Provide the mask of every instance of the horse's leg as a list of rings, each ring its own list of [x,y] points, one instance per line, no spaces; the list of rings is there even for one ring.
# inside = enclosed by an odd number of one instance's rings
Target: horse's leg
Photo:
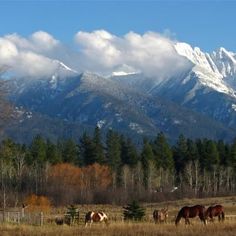
[[[207,222],[206,217],[205,218],[204,214],[199,214],[200,221],[201,220],[204,224],[204,225],[208,224],[205,222]]]
[[[185,225],[187,225],[187,218],[185,218]]]
[[[185,221],[186,226],[187,224],[190,225],[190,222],[188,216],[187,218],[186,216]]]
[[[105,221],[105,225],[108,226],[109,224],[109,223],[108,219],[103,220]]]
[[[224,211],[222,211],[221,215],[222,223],[225,219],[225,215]]]
[[[213,222],[213,218],[212,214],[209,214],[209,222]]]

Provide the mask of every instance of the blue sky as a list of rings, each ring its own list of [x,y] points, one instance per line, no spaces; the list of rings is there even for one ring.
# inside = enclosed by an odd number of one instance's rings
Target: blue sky
[[[13,33],[17,33],[26,37],[35,32],[41,30],[48,32],[57,39],[67,44],[73,44],[74,35],[79,31],[85,31],[89,32],[99,29],[103,29],[113,34],[120,36],[132,31],[143,34],[148,31],[153,31],[161,33],[169,31],[176,40],[187,42],[194,46],[198,46],[205,51],[211,51],[221,46],[236,52],[236,1],[181,1],[177,0],[169,1],[29,1],[4,1],[0,0],[0,36]]]

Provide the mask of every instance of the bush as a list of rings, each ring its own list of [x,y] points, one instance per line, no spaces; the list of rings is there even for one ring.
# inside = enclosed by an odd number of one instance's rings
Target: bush
[[[137,201],[133,200],[135,201],[133,201],[125,207],[123,207],[124,211],[123,210],[124,219],[127,220],[133,220],[138,221],[142,220],[142,219],[145,215],[145,209],[140,206]]]
[[[72,225],[76,222],[79,223],[79,212],[78,208],[73,205],[71,205],[67,207],[67,211],[65,215],[66,221],[66,223],[70,224],[68,225]]]
[[[40,196],[33,194],[26,198],[24,202],[27,207],[27,211],[28,210],[31,212],[49,212],[51,209],[51,204],[50,200],[46,197],[44,196]]]

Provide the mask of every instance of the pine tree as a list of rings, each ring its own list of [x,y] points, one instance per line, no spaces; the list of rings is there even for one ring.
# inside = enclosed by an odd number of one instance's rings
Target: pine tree
[[[105,158],[104,149],[101,138],[101,135],[99,127],[96,127],[94,131],[93,144],[94,142],[95,148],[95,162],[99,163],[100,164],[105,164],[106,162]]]
[[[218,165],[219,163],[219,155],[215,142],[211,140],[208,140],[206,144],[205,151],[206,149],[206,158],[205,162],[206,164],[205,168],[209,169],[207,170],[212,170],[213,166]]]
[[[180,135],[178,139],[177,143],[174,147],[173,150],[174,156],[175,166],[177,173],[179,173],[184,170],[185,166],[187,162],[187,158],[188,152],[187,142],[184,136],[182,135]]]
[[[36,163],[40,165],[44,165],[47,159],[46,156],[46,144],[44,139],[39,135],[37,135],[33,140],[31,145],[30,148],[30,154],[31,162]]]
[[[48,139],[46,143],[46,157],[47,161],[48,161],[53,164],[56,164],[62,162],[62,159],[60,154],[59,153],[59,149],[58,151],[57,145],[56,145],[53,143]]]
[[[187,139],[187,159],[188,163],[190,161],[194,161],[200,158],[199,157],[197,146],[195,142],[190,139]]]
[[[71,205],[67,207],[67,211],[65,217],[66,217],[66,221],[67,221],[69,225],[73,225],[77,220],[77,223],[79,223],[79,212],[78,208],[73,205]]]
[[[122,135],[120,139],[121,141],[121,154],[122,164],[126,164],[132,168],[136,166],[138,162],[138,156],[136,148],[133,144],[130,138],[129,138],[126,140]]]
[[[235,168],[233,169],[236,170],[236,141],[235,139],[231,147],[230,154],[230,162],[229,162],[231,167]]]
[[[230,153],[230,148],[228,144],[224,143],[224,141],[223,140],[219,140],[217,143],[217,149],[219,153],[219,158],[220,164],[224,166],[225,167],[230,165],[230,157],[229,159]]]
[[[79,151],[78,147],[75,142],[71,139],[67,139],[69,140],[64,141],[63,145],[62,154],[62,158],[63,162],[65,162],[74,164],[78,164],[79,159],[78,155],[79,157]]]
[[[124,219],[127,220],[133,220],[138,221],[142,220],[142,219],[145,215],[145,209],[140,206],[137,201],[133,200],[135,201],[133,201],[125,207],[123,207],[124,211],[123,210]]]
[[[164,134],[162,132],[158,134],[157,137],[154,142],[153,146],[154,158],[156,165],[158,168],[161,167],[165,170],[168,169],[172,169],[174,164],[172,151],[166,139]]]
[[[205,170],[204,169],[206,165],[206,147],[207,139],[202,139],[204,140],[198,139],[196,140],[196,144],[199,156],[199,159],[201,170]]]
[[[141,155],[141,160],[143,172],[143,183],[145,188],[148,189],[149,180],[150,174],[150,161],[153,160],[153,153],[152,148],[150,144],[147,140],[144,140],[143,149]]]
[[[109,130],[107,134],[106,144],[107,152],[106,151],[108,165],[110,166],[113,171],[116,171],[121,164],[121,147],[120,142],[119,135],[114,132],[111,130]]]
[[[80,140],[80,152],[83,165],[85,165],[85,166],[94,164],[97,160],[96,150],[95,145],[92,139],[85,133],[84,133]]]

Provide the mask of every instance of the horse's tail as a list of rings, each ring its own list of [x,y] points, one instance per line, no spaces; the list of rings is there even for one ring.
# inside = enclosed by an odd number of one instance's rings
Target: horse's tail
[[[158,221],[158,211],[156,210],[154,210],[153,215],[154,222],[157,223]]]
[[[182,215],[182,211],[180,210],[177,216],[175,222],[176,227],[177,226],[181,219]]]

